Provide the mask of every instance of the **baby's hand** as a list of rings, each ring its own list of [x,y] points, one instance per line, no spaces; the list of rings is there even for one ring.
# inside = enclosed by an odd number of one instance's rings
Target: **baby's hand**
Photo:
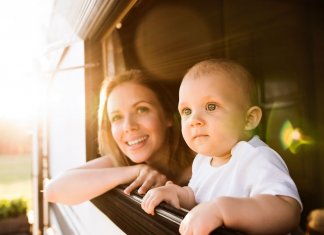
[[[143,200],[141,206],[144,211],[149,214],[154,215],[154,211],[155,207],[159,205],[162,201],[164,201],[179,209],[180,205],[177,193],[176,192],[175,187],[180,187],[168,182],[165,186],[160,187],[149,190],[143,198]]]
[[[209,204],[211,203],[201,203],[195,207],[190,211],[188,213],[183,220],[180,225],[179,232],[183,235],[206,235],[210,234],[213,230],[221,226],[222,226],[223,223],[218,212],[213,210],[213,207]]]

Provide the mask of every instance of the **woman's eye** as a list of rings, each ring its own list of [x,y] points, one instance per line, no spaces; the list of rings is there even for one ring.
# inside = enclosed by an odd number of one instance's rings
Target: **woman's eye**
[[[217,107],[218,106],[214,103],[207,103],[206,106],[206,111],[214,111]]]
[[[192,109],[187,108],[183,108],[185,109],[182,109],[181,114],[185,116],[186,116],[190,115],[192,111],[190,110]]]
[[[121,119],[121,115],[115,115],[113,116],[112,116],[110,120],[112,121],[110,122],[114,122],[117,121]]]
[[[145,113],[149,111],[149,108],[145,107],[138,107],[137,109],[137,113],[142,114],[140,113]]]

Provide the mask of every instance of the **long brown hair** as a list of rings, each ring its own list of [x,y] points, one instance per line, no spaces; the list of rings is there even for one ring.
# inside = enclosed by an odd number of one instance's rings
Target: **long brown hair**
[[[99,151],[102,156],[110,156],[117,166],[124,166],[133,165],[129,158],[120,150],[112,136],[111,129],[111,124],[108,118],[107,111],[107,101],[110,94],[114,88],[125,82],[132,82],[146,87],[154,92],[158,99],[167,117],[171,117],[173,121],[173,125],[167,129],[166,142],[169,147],[169,156],[168,167],[170,175],[175,176],[178,171],[191,165],[193,157],[192,153],[186,145],[182,137],[181,132],[179,116],[177,112],[177,101],[166,86],[160,81],[154,79],[143,72],[138,70],[130,70],[117,75],[111,79],[105,79],[102,84],[100,95],[100,103],[98,113],[98,133]]]

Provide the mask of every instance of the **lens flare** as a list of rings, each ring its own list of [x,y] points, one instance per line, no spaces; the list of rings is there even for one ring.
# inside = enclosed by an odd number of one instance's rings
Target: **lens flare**
[[[289,149],[293,154],[297,153],[299,148],[301,145],[312,144],[313,140],[309,137],[305,136],[299,128],[294,128],[292,124],[289,120],[286,120],[282,126],[280,133],[280,141],[283,148],[284,149]]]

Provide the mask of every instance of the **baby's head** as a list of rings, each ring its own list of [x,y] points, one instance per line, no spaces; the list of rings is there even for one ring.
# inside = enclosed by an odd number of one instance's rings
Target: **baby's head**
[[[262,112],[258,105],[258,91],[253,78],[247,70],[242,66],[232,61],[223,59],[212,59],[200,62],[196,64],[186,73],[181,84],[179,94],[179,104],[178,108],[182,119],[182,131],[184,138],[191,149],[199,153],[212,156],[222,156],[230,153],[233,146],[238,142],[242,140],[248,140],[253,136],[253,131],[258,125],[261,119]]]
[[[258,91],[255,80],[248,70],[241,65],[231,60],[227,59],[208,59],[210,60],[205,60],[198,63],[191,67],[185,75],[183,79],[184,80],[189,78],[198,79],[209,75],[214,76],[218,76],[226,78],[236,83],[238,87],[246,96],[244,100],[251,106],[254,105],[259,105]]]

